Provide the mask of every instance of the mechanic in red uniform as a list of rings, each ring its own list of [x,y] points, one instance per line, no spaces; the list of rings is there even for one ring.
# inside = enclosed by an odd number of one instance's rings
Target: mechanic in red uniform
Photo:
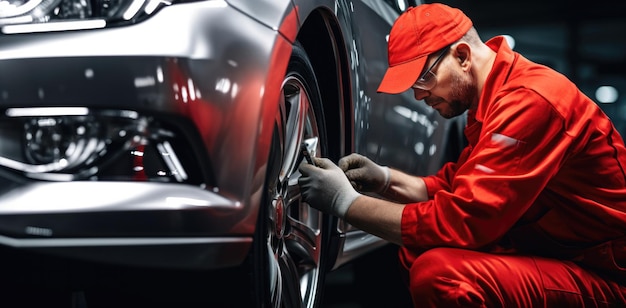
[[[379,165],[358,154],[347,155],[336,164],[325,158],[316,158],[316,166],[302,163],[300,183],[303,199],[312,206],[341,218],[359,228],[399,245],[401,264],[406,268],[409,289],[415,306],[450,307],[543,307],[626,306],[626,153],[623,140],[607,116],[569,80],[554,70],[532,62],[512,50],[501,36],[483,43],[468,17],[461,10],[440,4],[427,4],[409,9],[398,18],[391,31],[388,44],[389,66],[378,92],[397,94],[412,88],[416,99],[422,99],[447,119],[469,112],[465,133],[469,143],[456,163],[448,163],[434,176],[417,177]]]

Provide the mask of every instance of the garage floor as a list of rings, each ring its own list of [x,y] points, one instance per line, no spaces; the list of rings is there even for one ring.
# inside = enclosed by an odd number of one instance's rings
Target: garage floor
[[[378,308],[382,307],[399,308],[411,308],[412,306],[407,289],[401,279],[397,255],[397,246],[390,244],[367,256],[359,258],[355,263],[344,266],[334,271],[327,278],[323,308]]]
[[[328,274],[326,281],[324,300],[321,307],[326,308],[378,308],[382,307],[397,308],[412,308],[407,290],[401,279],[397,256],[397,246],[389,244]],[[67,307],[86,307],[92,305],[85,305],[84,294],[77,293],[76,297],[70,297],[68,293],[54,291],[59,289],[64,290],[70,282],[60,278],[55,271],[43,270],[47,265],[54,264],[51,268],[68,270],[73,268],[64,266],[64,262],[55,263],[54,258],[38,258],[19,255],[13,256],[0,248],[1,261],[0,266],[0,271],[3,275],[0,285],[0,308],[44,307],[48,308]],[[175,306],[189,308],[198,306],[185,304],[172,306],[159,299],[171,299],[165,293],[158,297],[160,305],[135,305],[130,301],[122,307],[144,308],[166,307],[171,308]],[[122,289],[132,290],[134,285],[133,281],[124,279],[119,282]],[[36,287],[14,288],[18,286],[25,285],[30,281],[37,281]],[[27,273],[23,272],[23,266],[14,266],[21,263],[26,264],[32,270]],[[116,272],[107,272],[107,277],[116,277]],[[138,296],[136,300],[145,301],[149,298]],[[124,299],[113,298],[108,301],[120,302]],[[104,272],[95,272],[96,276],[101,277]],[[91,273],[81,271],[81,277]],[[174,276],[173,280],[179,281],[180,276]],[[110,307],[104,303],[98,303],[105,307]],[[173,298],[176,302],[181,299]]]

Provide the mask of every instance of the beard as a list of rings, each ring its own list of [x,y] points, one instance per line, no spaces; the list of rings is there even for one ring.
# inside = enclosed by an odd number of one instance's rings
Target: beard
[[[440,108],[436,108],[442,117],[449,119],[460,115],[470,108],[471,101],[476,97],[476,90],[473,86],[473,83],[469,74],[462,75],[455,72],[453,72],[451,78],[451,89],[450,99]]]

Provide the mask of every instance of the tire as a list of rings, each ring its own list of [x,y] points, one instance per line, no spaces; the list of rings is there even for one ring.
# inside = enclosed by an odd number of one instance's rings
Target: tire
[[[255,235],[253,275],[258,307],[317,307],[321,304],[326,265],[326,251],[329,238],[329,217],[302,202],[297,181],[300,175],[297,167],[304,157],[299,149],[302,141],[317,139],[317,145],[313,154],[317,156],[326,154],[326,135],[318,84],[307,54],[299,44],[295,43],[281,91],[281,97],[275,123],[264,194]]]

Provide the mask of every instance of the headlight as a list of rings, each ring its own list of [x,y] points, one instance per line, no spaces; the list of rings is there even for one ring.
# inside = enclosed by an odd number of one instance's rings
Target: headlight
[[[100,28],[109,25],[139,22],[151,15],[162,6],[171,4],[171,2],[162,0],[0,0],[0,25],[31,25],[35,33],[37,28],[32,25],[48,23],[47,27],[40,27],[46,31],[92,28]],[[14,31],[9,28],[9,33]]]
[[[183,134],[174,126],[133,111],[122,111],[90,110],[86,108],[8,108],[0,121],[0,167],[30,178],[50,181],[99,180],[154,181],[205,185],[198,160],[193,154],[192,147]]]

